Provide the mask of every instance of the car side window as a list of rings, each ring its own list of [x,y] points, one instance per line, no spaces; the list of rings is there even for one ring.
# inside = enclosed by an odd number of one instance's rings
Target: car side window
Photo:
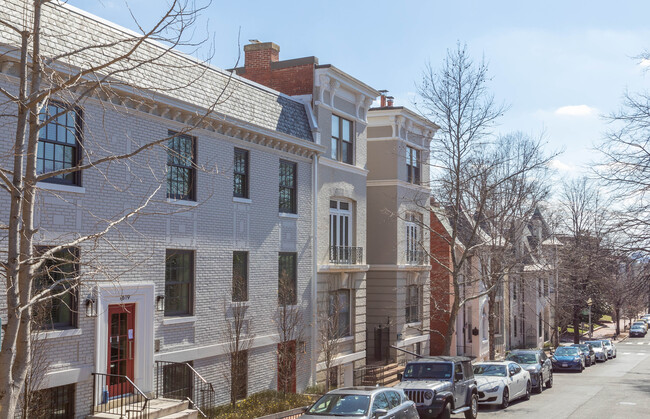
[[[540,355],[540,361],[543,362],[547,359],[547,358],[544,352],[541,352]]]
[[[465,360],[462,364],[463,368],[463,374],[465,379],[471,379],[473,376],[473,370],[472,366],[470,362],[465,362]]]
[[[462,379],[463,372],[462,369],[462,365],[461,363],[457,363],[455,364],[454,375],[454,380],[458,381],[457,379],[457,375],[460,374]]]
[[[510,364],[508,368],[509,368],[509,371],[511,376],[515,374],[516,373],[515,364]]]
[[[372,415],[373,413],[380,409],[390,410],[390,406],[385,394],[385,391],[381,393],[377,394],[374,399],[371,411]]]
[[[521,367],[519,365],[515,365],[515,373],[519,373],[521,371]]]
[[[401,398],[399,394],[395,391],[385,391],[390,406],[390,410],[398,407],[401,405]]]

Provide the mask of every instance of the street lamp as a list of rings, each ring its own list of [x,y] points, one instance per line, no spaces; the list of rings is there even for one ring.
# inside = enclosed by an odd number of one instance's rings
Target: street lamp
[[[591,313],[591,309],[593,302],[591,298],[590,297],[587,301],[588,308],[589,324],[589,337],[591,340],[592,336],[592,326]]]

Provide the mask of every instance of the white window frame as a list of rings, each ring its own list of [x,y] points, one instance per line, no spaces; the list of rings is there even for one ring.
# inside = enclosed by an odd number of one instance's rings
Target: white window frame
[[[406,249],[406,262],[410,264],[419,263],[418,256],[418,250],[420,250],[421,230],[422,217],[421,214],[415,213],[407,213],[405,223],[406,243],[405,241]]]
[[[422,321],[421,297],[422,289],[419,285],[410,285],[406,287],[405,310],[405,323],[418,323]],[[407,312],[409,308],[412,310],[414,306],[417,311],[416,319],[414,320],[408,316]],[[415,290],[415,297],[413,294],[413,290]],[[415,304],[413,304],[413,299],[415,299]],[[412,311],[411,314],[412,317]]]
[[[330,221],[329,234],[330,246],[351,247],[352,245],[352,204],[349,200],[334,199],[330,199]],[[336,208],[332,208],[332,203],[336,203]],[[341,206],[347,206],[347,209],[342,209]]]

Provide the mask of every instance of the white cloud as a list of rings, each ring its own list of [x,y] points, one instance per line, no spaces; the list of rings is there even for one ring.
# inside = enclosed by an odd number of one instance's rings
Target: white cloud
[[[576,167],[564,163],[558,159],[554,159],[549,163],[550,167],[559,171],[560,172],[572,172],[576,171]]]
[[[573,106],[564,106],[557,109],[553,112],[557,115],[568,116],[588,116],[596,114],[597,112],[596,108],[590,107],[586,105],[577,105]]]
[[[644,59],[642,59],[639,63],[640,66],[646,68],[650,67],[650,59],[646,58]]]

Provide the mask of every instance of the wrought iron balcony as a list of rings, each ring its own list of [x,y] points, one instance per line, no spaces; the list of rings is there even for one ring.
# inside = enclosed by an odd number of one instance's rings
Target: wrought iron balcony
[[[329,251],[329,262],[332,264],[341,264],[354,265],[363,263],[363,247],[339,246],[330,246]]]
[[[428,265],[428,255],[425,251],[419,250],[406,250],[405,255],[406,265]]]

